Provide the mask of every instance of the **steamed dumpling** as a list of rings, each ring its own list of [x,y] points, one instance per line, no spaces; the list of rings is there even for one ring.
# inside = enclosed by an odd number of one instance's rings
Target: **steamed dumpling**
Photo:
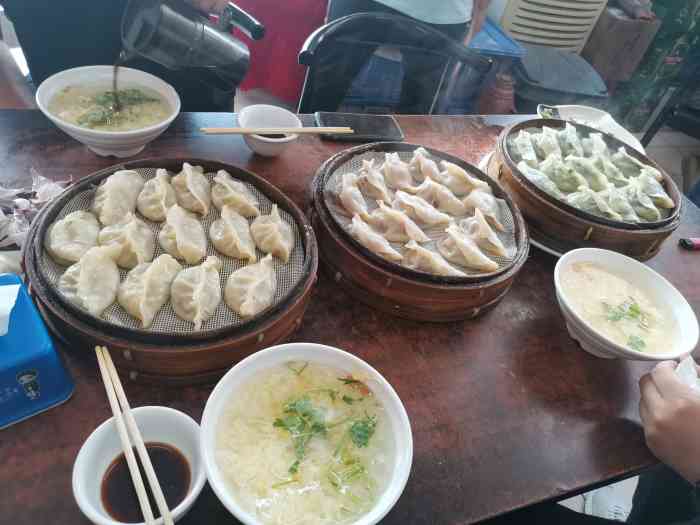
[[[452,191],[455,195],[460,196],[466,195],[475,189],[490,193],[493,191],[488,183],[476,177],[469,175],[466,171],[456,164],[442,160],[441,165],[444,171],[440,173],[436,180]]]
[[[451,220],[450,216],[438,210],[422,198],[409,194],[403,191],[397,191],[392,206],[396,209],[402,210],[410,217],[420,223],[431,226],[449,224]]]
[[[623,221],[633,223],[640,222],[640,220],[630,203],[625,192],[624,188],[616,188],[614,185],[599,193],[599,197],[603,199],[613,211],[617,213],[621,216]]]
[[[415,241],[411,240],[405,246],[404,265],[409,268],[437,275],[446,276],[465,276],[466,274],[450,265],[439,253],[434,252],[419,245]]]
[[[120,305],[132,316],[142,321],[143,327],[150,327],[155,316],[162,306],[169,300],[171,285],[175,277],[182,269],[181,265],[172,257],[167,254],[162,254],[152,262],[141,263],[128,272],[126,279],[120,285],[117,298]]]
[[[356,173],[348,172],[341,175],[338,192],[338,196],[343,206],[350,216],[356,214],[366,217],[368,212],[367,204],[359,188],[359,178]]]
[[[456,225],[452,224],[445,230],[448,236],[438,241],[437,246],[439,251],[448,261],[471,269],[489,272],[497,271],[499,265],[484,255],[473,239],[466,232]]]
[[[94,215],[87,211],[80,210],[72,212],[50,226],[46,235],[44,245],[50,256],[59,264],[66,265],[76,262],[91,248],[97,245],[100,226]]]
[[[383,167],[384,179],[388,187],[395,189],[403,189],[411,186],[413,181],[409,170],[409,166],[400,159],[397,153],[387,153],[385,156],[385,160]]]
[[[538,169],[552,181],[561,192],[568,193],[576,191],[581,186],[588,186],[586,179],[572,168],[564,163],[560,157],[552,156],[544,160],[540,165]],[[545,192],[549,193],[546,188],[541,187]]]
[[[277,285],[277,279],[273,265],[272,256],[268,254],[258,263],[246,266],[233,272],[228,278],[225,288],[225,302],[230,308],[244,318],[248,318],[256,315],[267,308],[272,304]]]
[[[507,253],[502,242],[494,231],[489,225],[480,209],[475,209],[475,216],[461,221],[460,226],[476,243],[481,249],[493,255],[505,257]]]
[[[464,215],[466,212],[466,208],[460,199],[458,199],[452,191],[445,186],[434,181],[430,177],[426,177],[424,181],[417,187],[405,190],[416,195],[435,207],[439,210],[455,216]]]
[[[206,235],[202,226],[198,219],[178,205],[174,205],[168,211],[166,221],[159,234],[158,239],[161,246],[165,251],[177,259],[183,260],[189,264],[196,264],[205,256],[207,243]]]
[[[654,168],[646,165],[629,154],[624,146],[620,146],[617,152],[611,156],[611,160],[616,167],[628,178],[638,176],[643,168],[648,168],[656,179],[659,181],[664,180],[660,172]]]
[[[598,154],[598,155],[594,157],[594,166],[604,173],[609,181],[616,187],[623,187],[627,185],[629,181],[628,177],[623,174],[612,162],[607,156]]]
[[[170,177],[165,169],[157,169],[156,176],[146,182],[137,199],[137,209],[143,216],[153,221],[160,222],[165,220],[168,209],[176,203],[175,191],[170,182]]]
[[[194,330],[200,330],[202,323],[211,317],[221,301],[221,290],[219,274],[222,262],[215,256],[209,256],[202,264],[181,271],[174,279],[171,286],[171,302],[175,312],[181,319],[194,322]]]
[[[481,211],[486,219],[491,224],[499,231],[506,230],[500,221],[499,201],[490,193],[475,189],[463,201],[468,212],[473,213],[477,208]]]
[[[569,194],[565,200],[569,205],[586,212],[599,216],[614,220],[621,221],[623,217],[609,206],[608,202],[602,197],[603,192],[598,193],[586,187],[581,187],[577,192]]]
[[[94,316],[99,317],[105,309],[115,301],[120,279],[119,271],[115,261],[121,250],[119,246],[113,245],[92,247],[81,257],[79,261],[68,268],[58,280],[58,289],[66,299],[86,310]]]
[[[111,175],[97,188],[92,206],[92,210],[97,216],[102,225],[108,226],[122,220],[125,215],[135,211],[137,199],[145,183],[140,174],[132,170],[120,170]]]
[[[256,217],[260,215],[259,206],[259,202],[251,190],[243,183],[232,178],[230,174],[224,170],[219,170],[215,177],[211,192],[214,205],[220,210],[227,205],[244,217]]]
[[[350,235],[358,241],[362,245],[370,251],[390,261],[400,261],[404,257],[390,245],[386,238],[375,231],[357,215],[354,215],[351,223],[348,228]]]
[[[221,218],[212,223],[209,234],[212,242],[216,249],[221,253],[228,256],[241,259],[246,259],[252,263],[256,262],[255,244],[252,238],[248,221],[231,206],[225,205],[221,211]]]
[[[435,161],[431,159],[428,152],[423,147],[419,147],[414,151],[412,159],[408,165],[409,173],[419,181],[423,181],[426,177],[430,177],[435,180],[439,179],[440,172]],[[396,189],[405,189],[407,186],[399,187]],[[394,154],[398,160],[398,154]]]
[[[389,241],[394,242],[405,242],[412,240],[424,243],[430,240],[428,236],[403,212],[389,207],[382,201],[377,201],[379,207],[369,217],[368,222],[381,234]]]
[[[532,142],[535,149],[541,158],[546,158],[550,156],[556,156],[561,157],[562,153],[559,144],[557,131],[552,128],[547,126],[543,126],[541,132],[542,133],[532,135]]]
[[[662,186],[655,177],[654,172],[655,170],[645,167],[634,182],[639,185],[643,192],[650,197],[653,203],[658,207],[668,209],[672,209],[675,207],[675,203],[666,192]]]
[[[563,156],[567,156],[572,155],[582,157],[584,153],[582,144],[576,128],[567,121],[564,128],[558,131],[558,138],[561,150]]]
[[[389,204],[392,202],[392,195],[385,182],[384,177],[379,169],[374,166],[374,160],[363,160],[358,181],[358,186],[364,195],[375,200],[381,200]]]
[[[259,217],[254,220],[250,227],[250,232],[255,243],[258,248],[265,253],[269,253],[287,263],[294,246],[294,239],[292,228],[280,216],[277,205],[273,204],[270,215],[264,215]]]
[[[601,191],[607,188],[610,184],[605,174],[597,168],[593,160],[589,158],[572,156],[568,156],[565,160],[565,164],[573,169],[585,178],[590,188],[595,191]]]
[[[202,166],[192,166],[185,162],[183,164],[182,171],[172,179],[172,184],[175,191],[178,204],[182,207],[188,210],[204,216],[209,213],[211,202],[211,193],[210,184],[203,172]]]
[[[98,237],[100,245],[117,245],[122,250],[116,260],[117,265],[123,268],[130,269],[141,263],[149,262],[153,259],[155,248],[154,234],[147,224],[130,212],[121,221],[106,227],[101,230]]]
[[[521,161],[517,166],[521,173],[532,183],[538,188],[544,192],[556,198],[561,199],[565,196],[563,194],[559,189],[553,180],[552,180],[544,173],[538,169],[530,166],[523,161]]]
[[[632,178],[629,185],[623,189],[630,204],[638,216],[644,220],[653,222],[658,221],[662,218],[660,211],[654,204],[650,196],[646,194],[642,181],[637,178]]]
[[[589,157],[596,157],[598,156],[609,157],[609,151],[606,143],[601,133],[591,133],[589,136],[581,141],[585,155]]]
[[[528,131],[520,130],[517,136],[513,139],[512,144],[517,157],[523,162],[532,167],[536,167],[539,163],[532,141],[532,136]]]

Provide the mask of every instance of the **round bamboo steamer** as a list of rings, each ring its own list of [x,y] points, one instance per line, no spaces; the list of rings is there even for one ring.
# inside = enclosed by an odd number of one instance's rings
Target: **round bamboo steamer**
[[[669,218],[653,223],[629,224],[598,217],[572,207],[550,196],[535,186],[520,172],[507,147],[508,138],[524,129],[544,127],[563,128],[566,122],[558,119],[533,119],[516,124],[504,129],[499,136],[496,148],[488,167],[489,175],[505,187],[522,212],[532,239],[560,253],[583,247],[594,247],[612,250],[640,260],[646,260],[657,254],[662,243],[679,226],[682,203],[682,197],[674,181],[657,163],[610,135],[577,123],[577,127],[587,131],[601,133],[610,148],[616,150],[621,146],[625,146],[629,154],[642,162],[659,170],[663,176],[663,186],[676,205]]]

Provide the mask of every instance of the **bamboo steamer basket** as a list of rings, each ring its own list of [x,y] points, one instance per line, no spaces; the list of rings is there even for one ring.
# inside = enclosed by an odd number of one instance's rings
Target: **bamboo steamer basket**
[[[462,277],[442,277],[414,271],[383,259],[363,247],[342,228],[331,214],[323,195],[328,180],[335,171],[354,156],[370,152],[411,152],[419,145],[394,142],[384,142],[359,146],[338,153],[319,168],[310,188],[310,215],[319,243],[319,255],[325,269],[338,286],[355,299],[381,311],[407,319],[429,322],[448,322],[474,318],[494,307],[507,293],[527,258],[529,247],[529,239],[524,220],[517,206],[501,185],[473,166],[460,159],[436,150],[425,148],[434,158],[455,163],[472,175],[489,183],[495,196],[505,201],[512,213],[517,251],[511,262],[494,273]]]
[[[71,351],[91,353],[95,345],[104,345],[110,348],[115,363],[121,375],[134,382],[180,385],[214,382],[233,364],[260,349],[286,341],[300,326],[317,277],[318,251],[315,235],[306,216],[284,193],[260,177],[237,167],[219,162],[199,159],[167,159],[157,158],[129,162],[101,170],[79,181],[41,211],[31,227],[25,245],[23,257],[27,281],[38,308],[53,336]],[[239,325],[200,332],[163,334],[117,326],[92,316],[66,301],[46,278],[40,268],[43,251],[43,240],[47,229],[67,202],[80,192],[99,183],[118,169],[166,168],[171,172],[178,172],[183,162],[204,166],[205,172],[227,171],[235,178],[254,185],[256,189],[289,214],[297,224],[304,250],[302,272],[298,281],[283,299],[265,312]]]
[[[621,146],[625,146],[629,154],[638,160],[659,170],[663,177],[662,185],[676,205],[669,217],[657,222],[633,224],[616,221],[596,216],[580,210],[558,200],[539,189],[521,173],[509,152],[508,140],[521,130],[544,127],[563,128],[567,121],[556,119],[533,119],[516,124],[504,129],[498,139],[496,149],[489,163],[488,170],[490,176],[501,183],[510,193],[522,212],[532,239],[560,253],[583,247],[594,247],[612,250],[640,260],[647,260],[657,254],[663,242],[679,226],[682,204],[682,196],[673,180],[657,163],[612,136],[590,127],[576,123],[578,129],[591,133],[601,133],[609,148],[616,150]]]

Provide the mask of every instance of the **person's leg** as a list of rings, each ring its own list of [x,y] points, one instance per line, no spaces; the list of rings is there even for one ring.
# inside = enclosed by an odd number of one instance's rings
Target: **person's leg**
[[[659,525],[686,522],[700,516],[700,509],[695,489],[687,482],[666,466],[662,465],[640,476],[638,486],[633,499],[633,507],[626,523],[633,525]]]

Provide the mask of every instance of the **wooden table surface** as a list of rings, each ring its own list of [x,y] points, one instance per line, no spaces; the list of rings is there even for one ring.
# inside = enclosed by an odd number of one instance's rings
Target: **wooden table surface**
[[[390,317],[349,299],[322,273],[303,323],[293,340],[322,343],[343,348],[368,361],[388,379],[403,400],[412,423],[415,450],[412,473],[405,491],[384,524],[467,524],[526,505],[575,493],[609,480],[631,475],[655,463],[644,442],[638,415],[638,380],[651,364],[599,359],[582,351],[568,336],[556,302],[553,281],[554,258],[534,248],[508,296],[492,311],[475,321],[444,324],[423,324]],[[85,357],[88,349],[73,349],[64,353],[77,388],[68,403],[0,432],[0,522],[18,525],[43,523],[86,524],[71,494],[71,467],[80,446],[95,427],[111,415],[94,361]],[[307,186],[320,163],[345,146],[306,136],[275,160],[253,156],[240,137],[200,135],[199,126],[223,126],[233,123],[229,114],[182,114],[162,137],[147,147],[141,156],[205,157],[241,165],[267,178],[303,206]],[[4,186],[28,182],[31,167],[52,178],[82,177],[115,161],[96,156],[52,126],[39,112],[29,111],[0,111],[0,181]],[[493,148],[499,128],[474,117],[403,117],[399,119],[407,140],[447,151],[474,163]],[[700,255],[678,249],[678,238],[700,234],[700,210],[687,201],[681,226],[649,264],[679,288],[697,312],[700,308]],[[172,406],[199,419],[211,387],[163,388],[127,385],[132,406],[155,404]],[[207,488],[183,523],[236,523]]]

